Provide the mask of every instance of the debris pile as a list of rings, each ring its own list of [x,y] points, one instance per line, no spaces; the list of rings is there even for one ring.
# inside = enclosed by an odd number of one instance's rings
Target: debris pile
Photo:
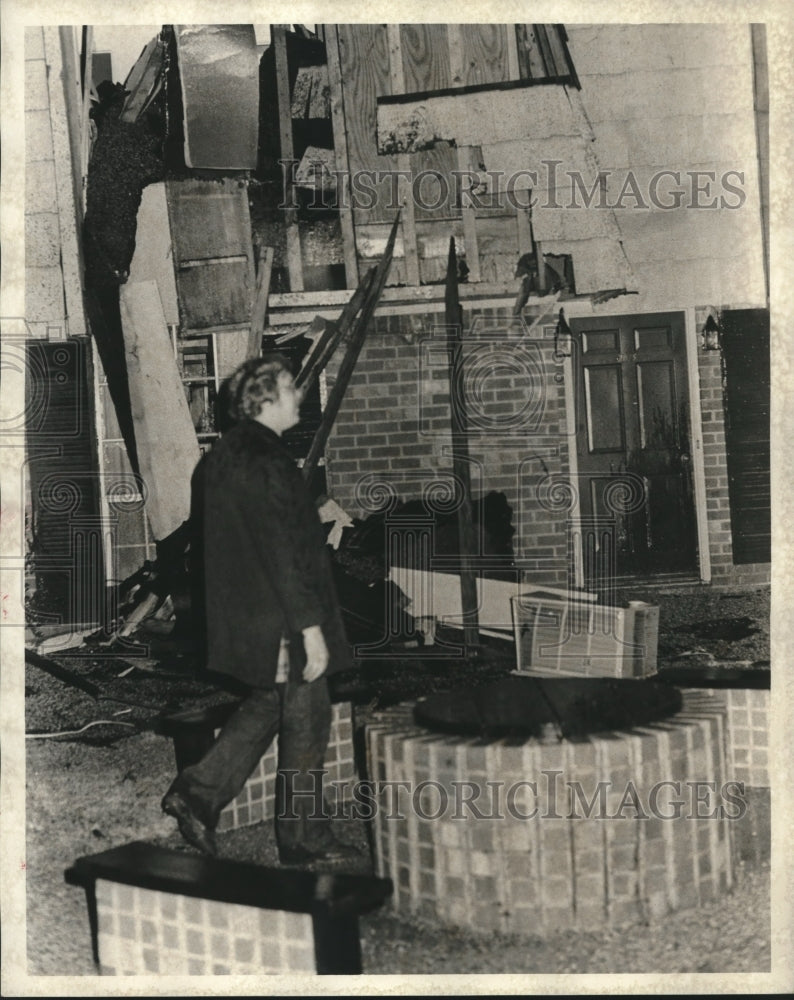
[[[123,85],[106,81],[98,86],[99,104],[91,111],[97,130],[88,173],[86,214],[84,224],[84,248],[86,264],[86,281],[91,288],[100,288],[122,284],[127,280],[134,251],[138,212],[144,186],[164,177],[163,148],[165,130],[162,102],[156,100],[146,114],[136,121],[125,120],[122,114],[128,94]]]

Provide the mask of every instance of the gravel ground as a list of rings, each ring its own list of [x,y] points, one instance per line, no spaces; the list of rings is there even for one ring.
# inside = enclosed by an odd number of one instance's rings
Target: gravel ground
[[[157,708],[169,703],[206,703],[224,697],[210,686],[187,682],[177,674],[159,678],[148,664],[119,679],[125,668],[90,658],[70,661],[69,668],[99,684],[107,696],[100,702],[29,665],[26,674],[26,729],[29,734],[74,729],[96,720],[126,721],[134,729],[108,725],[93,727],[78,737],[27,740],[27,831],[26,876],[29,973],[94,976],[83,893],[64,883],[63,871],[77,858],[140,838],[186,851],[172,820],[160,814],[159,801],[174,771],[171,741],[146,730]],[[364,971],[372,974],[579,973],[766,972],[770,966],[770,885],[768,864],[739,865],[733,890],[698,910],[673,913],[657,924],[583,934],[564,933],[544,940],[492,934],[481,938],[402,918],[385,907],[361,920]],[[712,593],[709,601],[694,601],[691,594],[667,597],[662,601],[663,637],[675,658],[695,646],[714,658],[756,662],[768,660],[768,592],[758,591],[740,599]],[[220,836],[222,856],[275,864],[275,852],[270,823]],[[337,836],[362,848],[361,870],[369,869],[364,824],[351,820],[337,823]],[[718,636],[714,620],[732,619],[734,633],[750,633],[729,641]],[[121,699],[145,701],[144,709],[127,704]],[[434,674],[430,687],[442,686],[443,678]]]

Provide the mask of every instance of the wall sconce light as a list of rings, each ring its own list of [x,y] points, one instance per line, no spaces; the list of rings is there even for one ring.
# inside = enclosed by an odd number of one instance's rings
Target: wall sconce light
[[[701,336],[703,350],[710,351],[720,350],[721,346],[721,333],[719,325],[711,313],[706,320]]]
[[[572,343],[573,333],[566,320],[562,307],[559,311],[558,320],[554,336],[554,360],[558,361],[564,358],[572,356]]]

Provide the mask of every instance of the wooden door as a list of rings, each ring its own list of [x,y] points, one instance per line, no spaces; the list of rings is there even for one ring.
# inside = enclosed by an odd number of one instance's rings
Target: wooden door
[[[684,321],[678,312],[632,316],[608,317],[574,321],[577,414],[576,433],[579,470],[579,488],[586,575],[591,579],[694,571],[697,563],[694,505],[692,488]]]

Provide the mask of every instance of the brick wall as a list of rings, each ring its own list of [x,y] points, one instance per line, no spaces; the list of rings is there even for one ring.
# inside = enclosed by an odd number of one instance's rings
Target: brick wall
[[[565,583],[568,568],[565,502],[556,503],[554,485],[568,481],[568,445],[562,368],[553,360],[553,341],[541,327],[528,333],[510,329],[508,310],[467,309],[467,343],[471,344],[465,389],[471,423],[470,446],[473,496],[502,490],[513,508],[514,552],[529,581]],[[441,313],[378,316],[357,363],[327,448],[329,490],[352,516],[364,518],[385,502],[377,483],[388,483],[400,500],[419,498],[428,485],[451,482],[449,385]],[[725,435],[721,353],[698,350],[707,500],[708,535],[713,583],[719,586],[765,585],[770,581],[769,564],[734,566],[733,561]],[[696,312],[698,336],[708,313],[704,307]],[[329,381],[334,379],[339,358],[328,368]],[[490,369],[512,361],[512,371]]]
[[[722,355],[720,351],[706,351],[698,347],[698,359],[703,437],[703,446],[706,486],[708,536],[711,559],[712,581],[715,585],[761,585],[770,583],[770,564],[734,565],[731,528],[725,424]],[[708,308],[698,308],[696,312],[698,342],[708,315]]]
[[[465,397],[469,416],[469,445],[472,493],[476,497],[494,490],[504,492],[513,509],[514,553],[528,580],[558,584],[567,581],[566,510],[548,498],[554,484],[568,477],[568,464],[562,368],[553,361],[553,340],[539,328],[531,334],[510,328],[509,309],[466,309],[466,375],[455,398]],[[376,318],[355,368],[326,450],[329,491],[352,516],[365,518],[384,502],[376,484],[388,483],[400,500],[416,499],[435,484],[450,485],[452,473],[449,382],[442,314],[431,314],[389,315]],[[329,382],[336,376],[338,357],[328,371]]]

